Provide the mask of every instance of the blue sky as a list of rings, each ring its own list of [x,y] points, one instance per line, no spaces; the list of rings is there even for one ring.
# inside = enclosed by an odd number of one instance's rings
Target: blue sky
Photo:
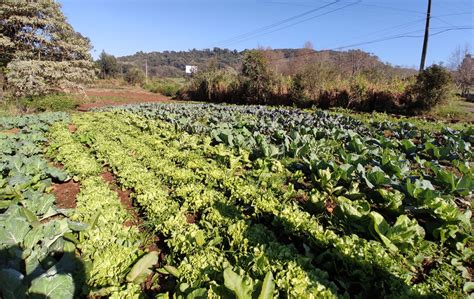
[[[415,66],[419,64],[427,0],[240,0],[60,0],[65,14],[75,29],[91,39],[94,48],[93,52],[94,58],[103,50],[117,56],[132,54],[138,51],[148,52],[152,51],[200,49],[204,48],[223,47],[239,50],[258,47],[285,48],[298,48],[303,46],[306,41],[311,41],[316,49],[358,48],[375,54],[385,61],[396,65]],[[434,0],[432,10],[432,33],[440,33],[431,37],[427,59],[428,64],[447,60],[456,46],[469,44],[474,47],[474,33],[473,29],[451,30],[457,28],[469,28],[474,26],[473,11],[473,0]],[[411,36],[402,38],[398,36]]]

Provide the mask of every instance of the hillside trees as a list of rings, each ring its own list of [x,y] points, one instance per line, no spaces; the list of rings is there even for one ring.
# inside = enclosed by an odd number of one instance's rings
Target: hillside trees
[[[134,66],[130,66],[132,67],[126,69],[124,76],[125,81],[132,85],[139,85],[144,83],[146,78],[145,77],[145,73],[139,68]]]
[[[5,76],[7,86],[15,96],[24,96],[41,95],[59,91],[71,90],[80,88],[80,84],[88,81],[94,77],[94,66],[89,51],[91,47],[90,41],[72,28],[61,11],[61,5],[54,0],[39,0],[35,1],[19,0],[1,0],[0,8],[0,76]]]
[[[99,69],[99,76],[101,79],[116,78],[121,75],[121,68],[116,59],[115,56],[108,54],[104,51],[103,50],[96,62],[97,66]]]
[[[242,88],[245,92],[245,97],[249,103],[266,103],[271,95],[273,82],[272,73],[268,67],[268,62],[262,51],[258,50],[252,50],[245,53],[242,66]]]

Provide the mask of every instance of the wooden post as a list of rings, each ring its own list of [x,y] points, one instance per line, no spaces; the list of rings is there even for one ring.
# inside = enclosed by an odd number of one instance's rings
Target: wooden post
[[[428,0],[428,5],[426,22],[424,39],[422,53],[420,65],[420,72],[424,70],[426,58],[427,49],[428,45],[429,33],[430,22],[431,14],[431,8],[432,0]]]

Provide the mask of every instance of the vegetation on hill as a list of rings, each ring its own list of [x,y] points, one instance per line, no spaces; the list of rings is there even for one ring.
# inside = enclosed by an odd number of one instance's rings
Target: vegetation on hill
[[[239,73],[211,66],[198,72],[186,87],[181,90],[180,97],[184,99],[243,104],[295,105],[301,107],[309,107],[314,106],[326,109],[336,107],[347,108],[360,111],[376,111],[407,114],[415,114],[429,110],[438,104],[451,99],[455,95],[451,75],[445,68],[435,65],[416,75],[411,76],[394,68],[388,69],[384,68],[362,52],[353,53],[360,57],[352,62],[351,68],[348,64],[336,64],[330,59],[324,60],[306,55],[306,63],[297,64],[293,66],[293,73],[288,73],[270,56],[274,53],[263,50],[254,50],[245,52],[241,69]],[[365,63],[358,61],[366,59]]]

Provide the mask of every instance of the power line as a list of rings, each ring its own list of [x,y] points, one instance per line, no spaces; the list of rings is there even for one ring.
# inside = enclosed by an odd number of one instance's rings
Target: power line
[[[249,32],[244,33],[233,37],[222,41],[217,43],[218,44],[222,44],[232,42],[232,41],[240,39],[245,38],[248,36],[257,34],[271,29],[275,27],[279,26],[297,19],[311,14],[318,11],[333,5],[336,4],[342,0],[336,0],[328,4],[312,9],[291,17],[278,21],[269,25],[258,28]]]
[[[251,36],[241,39],[235,41],[227,44],[223,45],[223,47],[226,47],[230,45],[239,43],[243,42],[262,36],[276,32],[297,25],[314,19],[319,17],[324,16],[329,14],[346,8],[355,5],[359,4],[362,0],[358,0],[357,2],[354,2],[335,9],[316,15],[309,18],[304,19],[276,29],[271,31],[266,32],[256,35]]]
[[[425,20],[425,18],[421,18],[416,20],[415,20],[405,23],[393,26],[383,28],[379,30],[362,35],[357,36],[353,38],[352,39],[352,40],[356,39],[356,40],[361,38],[370,37],[378,34],[378,33],[394,31],[392,30],[397,29],[402,29],[414,24],[419,23]],[[330,44],[332,45],[336,44],[334,43]],[[347,41],[343,42],[346,43],[346,42]],[[340,43],[341,42],[337,43],[340,44]]]
[[[405,38],[419,38],[424,36],[422,35],[409,35],[411,34],[424,31],[424,29],[402,33],[398,35],[382,38],[372,40],[359,43],[352,44],[328,49],[323,49],[320,51],[334,51],[346,49],[364,45],[373,44],[385,41],[398,39]],[[450,28],[445,27],[441,27],[431,28],[434,30],[441,30],[430,34],[430,36],[435,36],[449,31],[464,30],[473,30],[474,27],[470,26],[466,26],[462,27],[458,27]],[[294,59],[307,56],[315,55],[319,53],[315,51],[313,52],[305,53],[300,55],[296,55],[291,57],[287,57],[272,59],[268,59],[271,61],[287,60]]]

